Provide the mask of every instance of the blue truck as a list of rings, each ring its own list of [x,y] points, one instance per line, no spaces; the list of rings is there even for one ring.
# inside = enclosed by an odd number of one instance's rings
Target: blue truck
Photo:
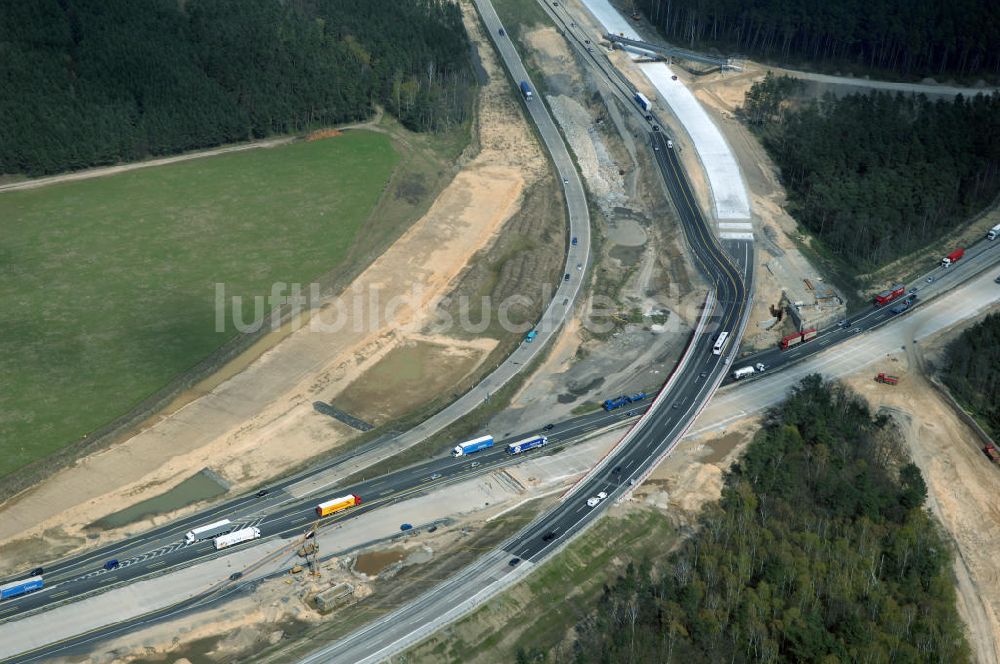
[[[631,403],[640,401],[646,398],[647,394],[643,392],[639,392],[630,396],[626,395],[621,395],[615,398],[605,400],[602,407],[607,411],[615,410]]]
[[[652,105],[650,101],[646,96],[639,92],[636,92],[634,96],[635,100],[643,110],[643,111],[648,112]]]
[[[0,586],[0,601],[15,597],[44,588],[44,582],[42,576],[33,576],[23,580],[12,582]]]
[[[890,311],[894,314],[899,314],[904,312],[912,306],[917,299],[917,293],[911,293],[906,299],[891,308]]]
[[[513,455],[544,446],[548,441],[547,437],[540,435],[536,435],[507,445],[507,452],[509,455]]]
[[[530,85],[526,81],[522,81],[519,83],[521,92],[525,99],[529,101],[533,98],[533,94]]]
[[[494,444],[494,438],[490,434],[458,444],[452,451],[451,454],[454,457],[460,457],[468,455],[493,446]]]
[[[536,338],[538,333],[533,329],[527,333],[524,339],[524,343],[531,343]]]

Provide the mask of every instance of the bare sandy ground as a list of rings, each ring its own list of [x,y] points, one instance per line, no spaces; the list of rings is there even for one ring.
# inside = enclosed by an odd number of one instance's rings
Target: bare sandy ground
[[[953,541],[959,610],[967,627],[967,635],[977,662],[994,663],[1000,660],[1000,562],[995,553],[1000,549],[1000,508],[995,499],[1000,483],[1000,469],[991,464],[980,449],[976,434],[958,418],[952,409],[916,367],[916,357],[894,357],[879,369],[901,376],[900,384],[894,388],[875,383],[870,372],[844,381],[869,401],[873,410],[883,409],[897,421],[905,437],[914,461],[920,468],[928,487],[928,506]]]
[[[406,337],[407,330],[418,330],[472,255],[488,246],[500,227],[518,209],[524,189],[543,176],[547,163],[517,103],[510,95],[504,74],[490,48],[480,48],[480,56],[491,81],[481,89],[478,112],[479,154],[467,162],[428,212],[358,278],[351,288],[367,297],[377,290],[381,303],[400,296],[393,322],[358,325],[368,312],[349,316],[351,324],[334,333],[308,326],[292,333],[241,372],[117,446],[85,458],[35,488],[7,502],[0,513],[0,542],[39,536],[48,529],[60,529],[69,536],[80,535],[83,527],[104,515],[167,490],[203,467],[211,467],[238,489],[253,486],[347,440],[356,432],[312,410],[314,400],[329,401]],[[331,301],[311,318],[329,323],[338,310]],[[477,20],[466,15],[466,27],[477,42],[482,42]]]

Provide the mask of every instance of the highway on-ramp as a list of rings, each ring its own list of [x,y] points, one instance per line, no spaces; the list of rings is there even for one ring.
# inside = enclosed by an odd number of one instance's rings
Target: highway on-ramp
[[[619,445],[553,509],[547,512],[500,547],[409,604],[304,658],[303,662],[367,663],[380,661],[422,639],[445,624],[456,619],[526,574],[534,565],[582,532],[612,502],[623,495],[675,445],[722,379],[747,317],[751,295],[753,266],[752,242],[741,240],[718,241],[703,218],[676,157],[660,132],[649,132],[649,140],[681,220],[690,249],[699,267],[714,286],[712,325],[704,325],[704,316],[679,366],[656,401]],[[474,1],[504,60],[517,79],[523,68],[513,47],[501,34],[501,24],[489,0]],[[720,333],[729,332],[731,343],[716,354],[714,345]]]

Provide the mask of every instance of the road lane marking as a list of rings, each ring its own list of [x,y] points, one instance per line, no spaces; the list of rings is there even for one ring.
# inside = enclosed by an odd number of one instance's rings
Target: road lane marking
[[[310,517],[306,516],[304,516],[297,519],[290,521],[291,524],[297,524],[302,522],[308,519]]]
[[[152,569],[164,566],[167,564],[165,560],[160,560],[162,561],[157,561],[149,564],[148,566],[147,564],[147,569]]]
[[[53,599],[69,595],[69,591],[67,590],[63,590],[65,591],[60,591],[59,593],[55,593],[50,596]]]

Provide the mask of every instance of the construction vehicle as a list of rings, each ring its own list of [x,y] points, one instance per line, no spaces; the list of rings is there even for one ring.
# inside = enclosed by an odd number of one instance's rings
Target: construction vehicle
[[[897,376],[889,375],[883,372],[879,372],[875,377],[876,382],[888,385],[897,385],[899,380]]]

